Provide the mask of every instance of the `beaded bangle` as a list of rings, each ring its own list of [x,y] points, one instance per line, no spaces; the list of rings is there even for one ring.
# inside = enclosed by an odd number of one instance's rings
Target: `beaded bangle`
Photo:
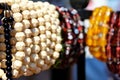
[[[106,37],[108,30],[108,23],[111,12],[112,11],[111,8],[109,8],[105,6],[104,6],[100,8],[96,8],[93,13],[90,19],[90,24],[91,24],[88,30],[86,39],[86,43],[89,47],[90,51],[94,57],[95,56],[98,60],[99,59],[103,61],[106,61],[105,47],[106,45]]]
[[[83,48],[80,46],[83,46],[83,42],[79,40],[84,37],[82,37],[78,36],[82,34],[82,26],[80,24],[80,18],[76,10],[72,9],[73,10],[69,10],[63,7],[57,7],[57,9],[60,15],[60,17],[62,29],[63,33],[62,31],[62,36],[63,42],[62,40],[63,48],[64,50],[62,51],[59,59],[57,60],[55,65],[53,66],[56,68],[64,68],[69,66],[76,62],[76,60],[77,60],[79,56],[83,51],[81,51],[81,52],[80,54],[80,50],[82,50],[81,48]]]

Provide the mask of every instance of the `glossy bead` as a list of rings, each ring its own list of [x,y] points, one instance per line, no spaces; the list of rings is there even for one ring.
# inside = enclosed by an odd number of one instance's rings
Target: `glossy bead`
[[[13,22],[14,20],[14,18],[10,16],[8,19],[8,22]]]
[[[11,72],[7,72],[6,75],[8,78],[11,78],[12,77],[12,73]],[[11,80],[12,79],[10,79],[10,80]]]
[[[14,80],[12,78],[8,78],[7,80]]]
[[[6,65],[8,66],[11,66],[12,64],[12,62],[10,61],[6,61]]]
[[[8,18],[5,17],[3,20],[4,23],[7,23],[8,22]]]
[[[8,29],[9,25],[8,23],[4,23],[3,25],[6,29],[7,27]]]
[[[6,58],[7,60],[11,60],[12,59],[12,55],[7,55]]]
[[[12,71],[12,67],[8,66],[7,66],[6,70],[10,72]]]

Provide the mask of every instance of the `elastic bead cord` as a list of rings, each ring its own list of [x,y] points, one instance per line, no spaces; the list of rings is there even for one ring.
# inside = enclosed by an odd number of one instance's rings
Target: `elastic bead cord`
[[[12,17],[8,17],[6,16],[7,12],[6,10],[5,12],[4,19],[3,20],[3,24],[4,30],[5,36],[4,34],[5,38],[6,50],[6,74],[7,80],[12,80],[12,66],[11,68],[12,64],[12,58],[11,51],[10,38],[11,38],[10,33],[10,29],[11,25],[10,24],[12,23],[13,19],[11,20],[10,18]]]

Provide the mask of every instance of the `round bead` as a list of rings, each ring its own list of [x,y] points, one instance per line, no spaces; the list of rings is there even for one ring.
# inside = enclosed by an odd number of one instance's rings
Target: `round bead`
[[[62,45],[60,44],[56,44],[55,47],[55,51],[60,52],[62,49]]]
[[[32,31],[29,29],[25,29],[24,32],[26,37],[29,38],[32,36]]]
[[[39,26],[44,26],[45,22],[44,18],[40,17],[38,18],[39,24]]]
[[[15,22],[14,29],[19,32],[23,30],[24,28],[22,23],[18,22],[16,24]]]
[[[31,48],[30,47],[26,47],[24,50],[25,54],[29,56],[31,53]]]
[[[12,73],[11,72],[7,72],[6,75],[8,78],[7,80],[11,80],[13,79],[8,79],[12,77]]]
[[[39,26],[40,33],[43,34],[44,34],[46,29],[45,26]]]
[[[22,14],[20,13],[13,13],[13,15],[14,21],[19,22],[23,21],[22,20]]]
[[[29,56],[25,56],[24,61],[23,59],[24,63],[25,64],[29,64],[31,61]]]
[[[59,58],[59,54],[60,55],[58,52],[54,52],[53,55],[54,60],[55,59]]]
[[[25,10],[22,12],[23,18],[27,20],[28,19],[30,19],[30,14],[29,10]]]
[[[41,46],[41,50],[45,50],[47,46],[45,42],[41,42],[40,44]]]
[[[18,4],[14,4],[11,6],[11,10],[15,13],[20,12],[20,9]]]
[[[26,46],[30,46],[33,42],[31,38],[26,38],[25,41]]]
[[[12,74],[15,79],[16,78],[18,77],[20,71],[15,69],[12,71]]]
[[[25,49],[25,43],[23,42],[17,42],[15,46],[17,50],[21,50],[20,51]]]
[[[23,60],[25,57],[25,53],[21,51],[17,51],[15,54],[15,58],[18,60]]]
[[[16,38],[12,37],[10,40],[10,44],[13,45],[15,45],[17,41]]]
[[[51,30],[51,23],[50,22],[46,22],[45,25],[46,30]]]
[[[12,61],[6,61],[6,65],[9,66],[13,65],[12,64]]]
[[[33,43],[35,44],[39,44],[40,42],[40,37],[39,36],[35,36],[34,38],[33,36]]]
[[[40,36],[40,40],[41,42],[45,42],[46,40],[46,35],[45,34],[41,34]]]
[[[24,41],[25,37],[25,36],[24,32],[17,32],[15,36],[16,40],[19,41]]]
[[[7,60],[11,60],[12,59],[12,55],[7,55],[6,58]]]
[[[30,23],[29,20],[23,20],[22,22],[24,26],[25,29],[28,29],[30,27]]]
[[[4,42],[5,40],[5,39],[4,35],[0,35],[0,42]]]
[[[13,61],[13,69],[15,69],[19,70],[22,66],[22,62],[18,60],[14,60],[16,61]]]
[[[7,71],[12,71],[12,67],[8,66],[6,68]]]
[[[36,62],[39,58],[38,54],[31,54],[30,59],[31,61]]]
[[[57,35],[56,34],[52,34],[51,36],[51,40],[54,41],[56,41]]]
[[[30,13],[30,15],[31,19],[36,18],[37,18],[37,12],[35,10],[31,10]]]
[[[40,46],[38,45],[33,45],[31,50],[32,52],[33,53],[37,53],[35,54],[39,53],[40,49]]]
[[[34,1],[29,1],[27,4],[27,9],[29,10],[33,10],[34,7],[33,2]]]
[[[22,2],[20,3],[19,4],[20,10],[24,11],[25,10],[27,9],[26,3],[27,4],[26,2]]]
[[[38,20],[33,18],[31,20],[31,25],[32,23],[31,27],[37,27],[38,25]]]
[[[5,51],[6,50],[6,46],[5,43],[0,43],[0,47],[1,45],[0,49],[1,51]]]
[[[0,76],[1,78],[4,74],[4,72],[1,68],[0,70]]]
[[[41,51],[39,54],[39,56],[43,59],[45,59],[47,56],[47,52],[45,51]]]
[[[40,32],[38,28],[32,28],[32,30],[31,30],[33,34],[33,36],[38,36]]]
[[[6,57],[6,53],[1,51],[0,52],[0,60],[7,58]]]
[[[42,17],[43,15],[43,14],[42,10],[38,9],[36,12],[38,17]]]
[[[29,63],[30,70],[34,71],[37,67],[35,63]]]
[[[51,32],[47,30],[45,33],[46,33],[46,37],[49,38],[51,38],[51,34],[53,34]]]
[[[41,66],[45,64],[44,60],[39,59],[38,61],[37,59],[37,66],[39,67],[43,67]]]

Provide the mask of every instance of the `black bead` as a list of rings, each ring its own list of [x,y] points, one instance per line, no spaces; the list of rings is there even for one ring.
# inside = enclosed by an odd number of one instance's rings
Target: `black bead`
[[[7,54],[11,53],[11,50],[6,50],[6,54]]]
[[[7,80],[14,80],[12,78],[8,78]]]
[[[12,16],[8,18],[9,23],[10,22],[13,22],[14,20],[14,18]]]
[[[8,71],[12,71],[12,67],[8,66],[7,66],[6,70]]]
[[[8,18],[4,18],[3,21],[5,23],[9,22],[8,21]]]
[[[7,43],[6,48],[10,50],[11,48],[10,44],[8,44]]]
[[[6,45],[7,44],[10,44],[10,40],[5,40]]]
[[[7,60],[11,60],[12,59],[12,55],[7,55],[6,58]]]
[[[6,33],[5,34],[5,39],[8,39],[6,40],[10,39],[10,34]]]
[[[11,72],[7,72],[6,75],[6,76],[8,79],[12,77],[12,73]]]
[[[12,64],[12,61],[6,61],[6,65],[9,66],[13,65]]]
[[[9,26],[9,24],[8,23],[5,23],[4,22],[3,27],[8,28]]]
[[[10,29],[8,28],[4,28],[4,32],[6,33],[10,32]]]

